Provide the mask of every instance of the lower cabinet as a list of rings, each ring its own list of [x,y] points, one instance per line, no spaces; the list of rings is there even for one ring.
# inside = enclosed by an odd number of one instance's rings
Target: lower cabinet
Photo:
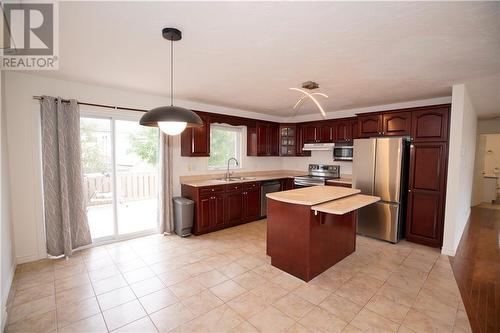
[[[341,182],[329,181],[325,184],[328,186],[334,186],[343,187],[352,188],[352,184],[348,183]]]
[[[193,234],[197,235],[248,222],[254,221],[260,219],[260,182],[252,182],[248,183],[224,185],[217,186],[197,187],[182,185],[182,196],[195,201],[195,213],[193,229]]]

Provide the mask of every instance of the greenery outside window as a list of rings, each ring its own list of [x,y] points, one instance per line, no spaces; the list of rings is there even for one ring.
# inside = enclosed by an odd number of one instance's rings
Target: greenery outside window
[[[228,159],[232,157],[236,158],[239,162],[239,166],[235,165],[234,161],[230,163],[230,169],[237,169],[241,168],[242,135],[242,127],[219,124],[210,124],[210,156],[208,162],[208,169],[226,169]]]

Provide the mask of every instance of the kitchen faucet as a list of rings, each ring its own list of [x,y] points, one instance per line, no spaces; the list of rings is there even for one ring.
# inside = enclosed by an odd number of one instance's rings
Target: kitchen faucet
[[[229,169],[229,165],[231,160],[234,160],[237,167],[238,165],[239,167],[239,163],[237,159],[233,157],[232,157],[228,159],[227,164],[227,171],[225,175],[225,179],[230,179],[231,177],[231,175]]]

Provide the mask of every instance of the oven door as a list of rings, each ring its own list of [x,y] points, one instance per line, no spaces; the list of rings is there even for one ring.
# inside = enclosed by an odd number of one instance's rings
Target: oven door
[[[300,177],[296,177],[294,180],[294,188],[300,188],[312,186],[325,185],[325,180],[323,179],[315,178],[309,177],[311,178],[303,177],[305,178]]]
[[[352,161],[353,159],[353,147],[351,146],[340,146],[338,147],[334,147],[333,152],[333,159],[337,161]]]

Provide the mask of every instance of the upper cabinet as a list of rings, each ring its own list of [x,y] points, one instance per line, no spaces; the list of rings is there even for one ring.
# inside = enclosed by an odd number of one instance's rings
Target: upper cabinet
[[[335,137],[334,142],[337,143],[347,142],[352,141],[352,127],[351,120],[347,119],[346,120],[336,121],[334,124],[334,129]]]
[[[210,121],[209,117],[205,116],[201,116],[203,122],[203,126],[198,128],[187,128],[182,132],[181,137],[181,156],[194,157],[205,157],[210,156]]]
[[[324,121],[318,126],[319,130],[319,142],[326,143],[331,143],[335,141],[335,126],[333,122]]]
[[[279,156],[279,125],[275,123],[264,122],[258,121],[255,127],[248,127],[247,134],[247,156]]]
[[[392,112],[383,114],[382,119],[383,126],[382,129],[382,135],[387,136],[406,136],[410,134],[411,126],[411,112]]]
[[[450,108],[448,104],[444,106],[429,107],[416,110],[411,112],[412,119],[411,121],[412,125],[411,136],[412,141],[418,142],[441,141],[448,141],[448,120]]]
[[[303,148],[305,141],[305,131],[304,126],[300,124],[296,124],[296,130],[295,128],[296,136],[296,156],[311,156],[311,151],[307,151],[303,150]]]
[[[358,122],[357,118],[353,118],[350,120],[351,128],[351,139],[355,139],[359,138],[359,135]]]
[[[373,115],[358,115],[358,129],[359,137],[363,138],[367,137],[371,137],[378,136],[382,135],[382,114],[377,114]]]
[[[296,156],[296,126],[291,124],[281,124],[280,127],[280,140],[279,138],[280,153],[278,153],[282,156]]]
[[[335,132],[334,123],[330,121],[320,121],[322,122],[307,123],[302,125],[303,127],[304,143],[329,143],[334,142],[335,138]]]

